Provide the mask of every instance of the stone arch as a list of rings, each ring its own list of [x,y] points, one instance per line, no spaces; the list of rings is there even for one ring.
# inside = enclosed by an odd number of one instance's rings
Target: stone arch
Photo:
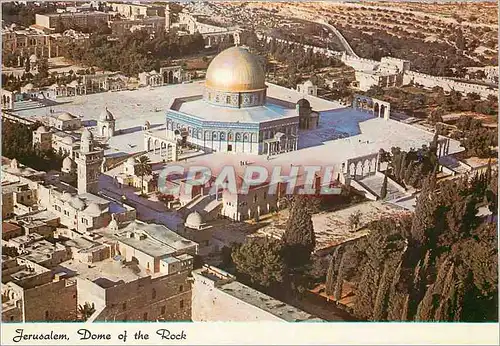
[[[375,102],[374,105],[373,109],[374,115],[378,116],[379,118],[380,116],[380,107],[378,102]]]
[[[222,132],[221,130],[219,137],[220,141],[225,141],[226,139],[225,132]]]
[[[376,173],[377,171],[377,157],[373,157],[371,161],[371,165],[372,173]]]
[[[148,137],[147,140],[147,147],[146,149],[148,152],[151,151],[152,138],[150,137]]]
[[[251,136],[251,143],[253,143],[257,142],[257,138],[255,133],[252,133]]]
[[[156,155],[157,149],[160,149],[160,141],[157,139],[155,139],[154,142],[154,152]]]
[[[232,132],[233,131],[229,131],[227,135],[227,139],[228,143],[230,140],[231,142],[234,141],[234,136]]]
[[[380,116],[381,116],[385,117],[385,113],[387,109],[387,106],[382,104],[380,107]]]
[[[237,132],[235,135],[235,140],[236,142],[240,142],[242,140],[242,136],[241,133]]]
[[[363,176],[369,175],[371,170],[371,161],[367,158],[363,163]]]
[[[356,176],[362,176],[363,174],[363,165],[362,161],[358,161],[356,164]]]
[[[212,134],[212,140],[217,140],[218,138],[218,133],[217,131],[213,131]]]
[[[108,130],[106,125],[102,125],[101,130],[101,135],[103,136],[107,136],[108,134],[107,130],[108,132]]]
[[[351,177],[355,177],[356,171],[356,164],[354,163],[350,163],[349,166],[349,174]]]

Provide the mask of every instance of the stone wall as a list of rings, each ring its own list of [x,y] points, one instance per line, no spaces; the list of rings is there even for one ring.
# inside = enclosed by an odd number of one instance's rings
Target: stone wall
[[[490,95],[497,96],[498,92],[498,89],[482,85],[458,82],[448,78],[438,77],[411,71],[409,71],[404,74],[403,81],[404,84],[409,84],[413,82],[415,84],[422,85],[423,87],[431,89],[435,87],[441,87],[446,92],[454,90],[464,94],[471,93],[477,93],[482,99],[486,99]]]
[[[191,321],[191,285],[188,279],[189,271],[185,271],[180,273],[171,275],[166,275],[155,278],[147,277],[141,278],[132,282],[122,284],[106,289],[106,307],[96,319],[103,321],[154,321],[158,320],[179,321]]]
[[[251,305],[237,298],[232,296],[216,287],[210,280],[206,279],[202,275],[193,274],[195,278],[193,285],[192,300],[192,321],[197,322],[236,321],[283,321],[279,318],[253,305]]]
[[[24,322],[39,321],[75,321],[77,316],[77,286],[75,281],[61,280],[32,288],[24,291]]]

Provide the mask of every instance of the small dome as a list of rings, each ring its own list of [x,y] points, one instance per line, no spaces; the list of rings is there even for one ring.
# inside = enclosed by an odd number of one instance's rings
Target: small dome
[[[62,168],[66,170],[72,170],[72,169],[74,165],[73,160],[68,156],[63,160],[62,164]]]
[[[67,112],[65,112],[61,114],[58,117],[59,121],[60,120],[66,121],[76,119],[74,118],[76,117],[71,114]]]
[[[105,109],[100,115],[99,120],[104,121],[113,121],[114,119],[114,117],[112,113],[106,108]]]
[[[85,128],[82,133],[81,140],[82,141],[93,141],[94,137],[92,133],[88,128]]]
[[[24,88],[24,89],[28,89],[29,90],[34,88],[34,85],[31,83],[29,83],[25,85]]]
[[[29,61],[33,63],[33,62],[37,62],[38,60],[37,56],[34,54],[32,54],[29,59]]]
[[[74,140],[72,136],[67,136],[63,138],[62,142],[66,144],[70,145],[74,143]]]
[[[47,128],[46,127],[42,125],[43,126],[40,126],[37,130],[38,133],[45,133],[49,132]]]
[[[309,80],[308,80],[302,84],[304,85],[302,86],[307,87],[311,87],[315,85]]]
[[[200,227],[203,223],[203,220],[201,215],[196,211],[195,211],[191,213],[190,213],[187,218],[185,224],[188,227],[196,228]]]
[[[84,209],[86,205],[84,201],[77,196],[76,196],[72,199],[71,204],[72,206],[78,210],[80,210],[80,211]]]
[[[67,191],[62,194],[61,199],[63,201],[70,201],[72,197],[72,195],[68,192]],[[63,162],[63,168],[64,166],[64,160]]]
[[[117,230],[119,229],[118,222],[113,218],[110,222],[108,226],[109,229],[112,230]]]
[[[98,204],[91,202],[89,205],[85,210],[86,213],[91,215],[96,216],[101,215],[101,210]]]
[[[310,108],[310,103],[307,99],[303,98],[301,99],[297,102],[297,105],[302,108]]]
[[[146,129],[150,129],[151,125],[149,121],[145,121],[144,126]]]

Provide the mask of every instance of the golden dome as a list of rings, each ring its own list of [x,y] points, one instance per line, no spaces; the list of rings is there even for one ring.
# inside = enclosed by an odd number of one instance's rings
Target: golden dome
[[[207,71],[205,84],[207,88],[221,91],[236,92],[259,90],[266,88],[264,71],[256,57],[251,54],[245,49],[238,47],[232,47],[225,50],[215,57],[210,64]]]

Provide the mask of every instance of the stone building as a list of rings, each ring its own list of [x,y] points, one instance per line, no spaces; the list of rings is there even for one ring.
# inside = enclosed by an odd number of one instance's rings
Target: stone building
[[[48,150],[52,148],[52,133],[44,126],[40,126],[38,129],[33,132],[33,146],[37,146],[38,147],[42,150]]]
[[[78,190],[79,194],[88,193],[98,193],[98,182],[101,172],[101,168],[103,160],[103,150],[95,146],[93,134],[86,128],[83,132],[81,138],[80,147],[75,156],[75,160],[77,164],[78,176]]]
[[[68,29],[76,25],[85,28],[92,27],[108,23],[109,18],[109,14],[97,11],[93,11],[91,12],[69,12],[46,14],[36,14],[35,17],[36,25],[40,27],[49,29],[51,30]]]
[[[317,86],[316,86],[309,80],[306,81],[306,82],[297,85],[297,91],[300,93],[305,94],[303,95],[317,96]]]
[[[149,72],[143,72],[139,73],[139,80],[141,86],[149,86],[153,87],[186,82],[191,80],[191,77],[189,73],[183,70],[181,66],[169,66],[160,68],[159,72],[153,70]]]
[[[208,152],[248,153],[272,155],[297,149],[299,116],[294,108],[288,108],[286,101],[270,99],[266,97],[265,75],[262,67],[256,58],[245,49],[238,47],[233,47],[224,51],[213,59],[207,71],[204,94],[196,96],[175,99],[167,112],[166,132],[163,136],[157,131],[155,136],[148,135],[145,145],[147,151],[156,150],[155,142],[174,141],[183,146],[190,145]],[[273,139],[280,132],[280,142],[270,144],[265,140]]]
[[[31,261],[19,258],[8,258],[2,255],[2,322],[71,322],[76,320],[77,316],[77,286],[75,280],[66,280],[63,276],[55,275],[49,270]]]
[[[2,222],[2,240],[6,241],[12,238],[18,237],[23,235],[23,231],[21,227],[18,224],[10,222],[4,222],[6,221]]]
[[[136,171],[136,162],[134,158],[130,157],[123,165],[123,171],[115,176],[116,181],[123,186],[132,186],[136,188],[141,190],[141,184],[142,186],[142,193],[148,194],[157,191],[158,187],[158,174],[156,173],[150,174],[143,177],[139,176]]]
[[[44,267],[50,269],[55,267],[71,258],[71,254],[68,248],[59,243],[52,243],[46,240],[41,234],[35,233],[25,235],[10,239],[7,243],[8,246],[16,248],[21,258],[25,259]],[[44,235],[48,236],[53,234],[52,230],[49,234]]]
[[[192,318],[194,322],[249,322],[264,321],[309,322],[321,322],[322,320],[305,312],[262,293],[238,282],[235,277],[217,268],[205,265],[204,267],[193,271]]]
[[[162,226],[137,222],[132,222],[124,225],[113,220],[107,228],[98,233],[102,238],[90,246],[84,244],[76,259],[64,264],[68,271],[76,273],[79,305],[87,302],[94,303],[96,311],[89,321],[153,321],[164,320],[189,321],[191,317],[191,287],[189,275],[193,267],[193,257],[197,252],[197,244],[182,237]],[[101,251],[104,245],[108,248],[105,252]],[[90,255],[100,251],[100,256]]]
[[[113,11],[118,13],[122,16],[131,19],[141,19],[151,17],[165,17],[165,12],[167,7],[150,4],[145,4],[125,2],[111,2],[107,4],[112,8]]]
[[[5,54],[12,54],[17,58],[17,62],[16,66],[22,66],[23,62],[21,61],[34,54],[35,56],[51,58],[60,56],[60,47],[62,46],[62,42],[61,38],[29,28],[25,29],[10,28],[2,30],[2,52]]]
[[[2,182],[2,218],[4,219],[9,218],[15,215],[22,215],[37,210],[36,190],[33,190],[27,183],[18,181],[16,182]],[[16,166],[17,160],[13,160],[12,166]],[[20,169],[18,165],[16,169]]]
[[[86,89],[84,84],[77,81],[78,80],[74,80],[66,85],[61,85],[56,83],[48,87],[47,90],[51,92],[57,98],[64,97],[68,97],[80,95],[86,95]]]
[[[312,109],[308,100],[303,98],[297,102],[296,106],[299,114],[299,128],[303,130],[312,130],[317,128],[319,124],[319,113],[312,110]]]
[[[82,123],[80,118],[68,112],[63,112],[58,114],[55,114],[49,118],[50,126],[63,131],[73,130],[77,130],[82,127]]]
[[[97,124],[98,134],[106,138],[113,137],[115,134],[115,119],[113,115],[108,109],[109,108],[104,108],[106,109],[101,113],[97,122]]]
[[[114,20],[110,23],[110,27],[113,35],[120,36],[129,33],[135,29],[133,28],[139,27],[144,30],[150,34],[160,33],[164,31],[166,26],[165,17],[150,17],[138,19],[120,20]]]

